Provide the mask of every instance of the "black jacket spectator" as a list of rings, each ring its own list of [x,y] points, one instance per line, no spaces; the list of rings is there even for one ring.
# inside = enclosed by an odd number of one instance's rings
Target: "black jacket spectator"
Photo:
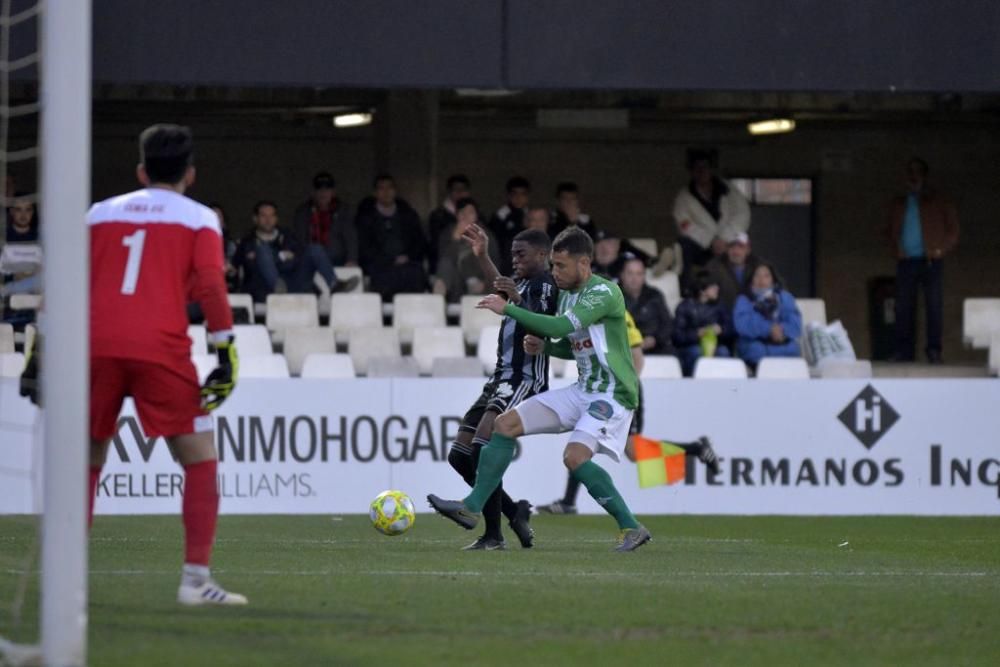
[[[512,265],[511,248],[514,237],[526,228],[525,227],[527,208],[514,208],[506,204],[495,212],[488,224],[488,229],[496,239],[500,258],[498,266],[501,275],[508,276],[512,274]]]
[[[674,350],[672,340],[673,320],[661,291],[644,284],[637,298],[633,298],[623,291],[626,309],[633,317],[638,328],[644,337],[652,336],[656,342],[654,347],[642,350],[645,354],[664,355],[673,354]]]
[[[299,206],[295,211],[292,224],[292,231],[297,238],[305,242],[318,244],[323,247],[334,266],[342,266],[348,263],[359,264],[358,236],[357,229],[352,218],[351,210],[346,203],[338,199],[333,200],[328,211],[329,217],[317,208],[311,198]]]
[[[549,236],[554,239],[558,234],[573,224],[563,211],[557,209],[551,213],[552,222],[549,229]],[[574,225],[586,232],[593,240],[598,241],[598,227],[591,217],[587,214],[581,213],[577,219]]]
[[[677,349],[699,344],[699,330],[715,324],[719,325],[723,332],[719,336],[720,343],[730,346],[735,335],[731,313],[720,301],[704,303],[695,298],[686,298],[679,304],[675,313],[673,332],[673,342]]]
[[[359,206],[355,221],[358,230],[359,258],[362,269],[370,276],[372,290],[380,293],[385,301],[390,301],[396,293],[423,292],[427,290],[427,277],[422,265],[427,255],[427,243],[418,214],[404,199],[396,198],[392,212],[380,210],[373,197],[367,197]]]
[[[287,260],[276,259],[276,264],[279,274],[285,277],[294,273],[303,255],[303,246],[293,234],[281,227],[276,227],[274,239],[266,240],[259,236],[256,229],[252,230],[241,239],[232,260],[234,267],[243,271],[243,290],[252,295],[255,302],[264,302],[271,290],[259,272],[254,258],[259,246],[267,245],[273,248],[275,257],[279,258],[283,251],[292,252],[292,258]]]

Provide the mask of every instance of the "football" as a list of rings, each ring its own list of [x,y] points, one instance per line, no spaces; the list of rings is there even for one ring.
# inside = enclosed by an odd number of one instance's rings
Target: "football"
[[[412,501],[405,493],[395,490],[382,491],[371,503],[369,515],[373,526],[380,533],[391,536],[401,535],[411,528],[415,520],[415,509]]]

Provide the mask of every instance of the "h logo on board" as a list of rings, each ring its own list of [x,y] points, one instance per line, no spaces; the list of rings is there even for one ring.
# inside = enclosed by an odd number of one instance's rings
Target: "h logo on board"
[[[899,419],[899,415],[891,405],[869,384],[839,413],[838,418],[855,436],[866,448],[871,449],[877,442]]]

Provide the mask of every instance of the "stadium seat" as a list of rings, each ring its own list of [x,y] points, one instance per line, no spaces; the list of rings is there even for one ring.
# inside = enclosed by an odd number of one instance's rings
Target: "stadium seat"
[[[42,297],[40,294],[11,294],[9,298],[9,310],[37,310],[41,307]]]
[[[272,354],[265,356],[257,356],[246,358],[240,360],[240,378],[290,378],[288,366],[284,356],[280,354]]]
[[[374,293],[338,293],[332,295],[330,303],[330,317],[329,322],[338,344],[347,344],[351,329],[366,327],[382,327],[382,309],[381,297]]]
[[[647,284],[659,290],[663,294],[669,310],[673,314],[682,299],[678,275],[672,271],[666,271],[658,277],[654,277],[652,271],[647,271],[646,280]]]
[[[295,327],[310,327],[319,325],[318,302],[317,297],[313,294],[269,294],[267,300],[266,327],[271,331],[274,342],[279,343],[283,341],[285,329]]]
[[[697,360],[694,372],[694,379],[746,379],[748,375],[746,366],[742,360],[733,358],[703,357]]]
[[[824,379],[833,378],[869,378],[873,377],[872,363],[868,360],[830,360],[822,363],[819,367],[819,376]]]
[[[346,354],[324,353],[313,353],[306,356],[301,371],[301,378],[354,378],[356,373],[350,356]]]
[[[192,341],[191,350],[192,356],[202,354],[206,354],[209,352],[207,338],[206,327],[203,325],[189,325],[187,331],[188,335]]]
[[[11,352],[0,354],[0,377],[15,378],[19,377],[25,365],[25,356],[20,353]]]
[[[647,254],[651,259],[655,260],[658,255],[658,247],[656,239],[651,237],[637,237],[628,239],[630,243],[638,249]]]
[[[808,323],[818,323],[825,326],[828,323],[825,303],[824,299],[812,298],[796,298],[796,303],[799,309],[802,319],[803,331]]]
[[[645,355],[641,375],[642,378],[674,379],[681,379],[683,376],[681,367],[679,361],[675,356],[669,355]]]
[[[477,357],[481,364],[485,373],[490,376],[495,370],[500,326],[501,325],[497,324],[483,327],[480,331],[477,344]]]
[[[418,327],[442,327],[446,325],[444,296],[436,294],[396,294],[393,300],[393,326],[399,334],[401,344],[407,345],[413,342],[413,328]]]
[[[235,343],[237,347],[237,352],[241,358],[256,356],[266,356],[274,353],[270,335],[265,325],[235,325],[234,330]]]
[[[210,372],[216,368],[218,364],[218,357],[214,354],[196,354],[191,356],[197,373],[199,382],[204,382]]]
[[[376,356],[370,358],[368,368],[368,377],[376,378],[377,377],[386,378],[393,377],[398,378],[419,377],[420,371],[417,361],[412,357],[384,357]]]
[[[800,357],[765,357],[759,363],[756,375],[757,379],[810,379],[808,363]]]
[[[461,298],[460,307],[460,323],[464,336],[465,343],[470,346],[477,345],[480,332],[484,327],[500,324],[501,318],[490,310],[475,308],[482,298],[482,295],[466,295]]]
[[[351,330],[349,338],[348,351],[357,373],[363,375],[368,375],[369,360],[374,357],[400,357],[400,344],[397,331],[390,327],[372,327],[370,328],[360,328]]]
[[[15,350],[15,342],[13,326],[8,323],[0,323],[0,354],[13,353]]]
[[[472,357],[437,357],[432,360],[431,373],[431,377],[448,378],[455,378],[466,377],[483,378],[483,369],[479,359]]]
[[[986,349],[990,345],[992,331],[1000,331],[1000,298],[968,298],[963,301],[963,341],[966,346],[976,349]]]
[[[255,321],[253,298],[248,294],[229,293],[228,296],[228,303],[232,311],[243,310],[247,313],[247,322],[252,325]]]
[[[988,360],[989,371],[991,375],[996,375],[1000,374],[1000,331],[994,331],[991,336]]]
[[[286,329],[283,351],[291,374],[297,377],[302,371],[303,365],[307,356],[314,353],[335,353],[336,349],[333,332],[329,327],[302,327]]]
[[[462,331],[460,327],[416,327],[413,331],[413,340],[412,355],[417,361],[421,374],[430,374],[432,366],[433,359],[439,357],[465,357]]]

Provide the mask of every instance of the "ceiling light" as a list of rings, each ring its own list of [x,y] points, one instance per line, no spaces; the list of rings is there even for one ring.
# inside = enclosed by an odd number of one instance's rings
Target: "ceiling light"
[[[752,122],[748,124],[748,130],[753,135],[761,135],[785,133],[793,131],[796,126],[795,121],[789,118],[775,118],[756,122]]]
[[[358,127],[368,125],[372,122],[372,113],[349,113],[333,116],[332,121],[334,126],[338,128]]]

